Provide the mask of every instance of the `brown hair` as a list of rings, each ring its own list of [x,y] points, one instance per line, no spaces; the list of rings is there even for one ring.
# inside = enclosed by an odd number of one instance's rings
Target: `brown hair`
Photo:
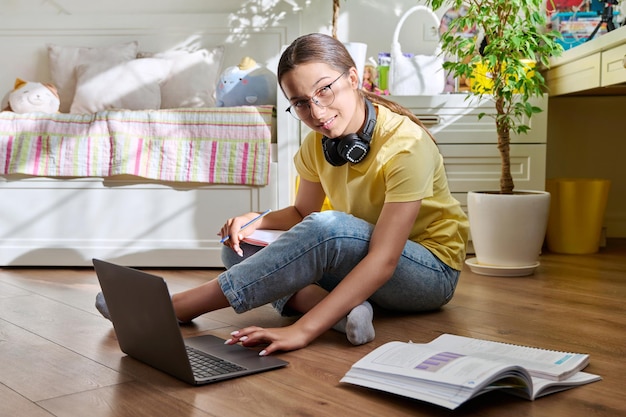
[[[281,56],[278,64],[277,75],[279,86],[283,76],[287,73],[295,69],[298,65],[315,62],[320,62],[325,63],[342,73],[347,71],[351,68],[356,66],[354,61],[345,47],[341,42],[330,36],[319,33],[311,33],[297,38],[287,47]],[[361,89],[358,91],[362,96],[377,104],[385,106],[395,113],[406,116],[412,121],[424,129],[431,138],[435,140],[433,136],[423,124],[419,118],[406,108],[377,94]],[[363,74],[359,74],[360,79]]]

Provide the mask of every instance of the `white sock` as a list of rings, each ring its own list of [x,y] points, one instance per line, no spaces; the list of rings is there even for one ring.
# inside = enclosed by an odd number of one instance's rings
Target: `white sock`
[[[107,305],[102,292],[99,292],[96,297],[95,306],[100,313],[102,314],[102,316],[109,320],[111,320]]]
[[[373,319],[373,309],[370,303],[366,301],[361,304],[352,309],[352,310],[348,315],[333,326],[333,329],[346,334],[348,340],[354,345],[359,345],[367,343],[373,340],[375,336],[375,332],[372,321]]]

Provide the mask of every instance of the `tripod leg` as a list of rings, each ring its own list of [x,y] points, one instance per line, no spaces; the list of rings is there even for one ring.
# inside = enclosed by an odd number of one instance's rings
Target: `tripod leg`
[[[616,29],[614,20],[612,16],[608,18],[607,25],[607,32],[609,32]]]
[[[594,37],[597,33],[601,26],[604,22],[601,20],[596,26],[593,31],[589,36],[586,41],[587,42],[588,42],[594,38]]]

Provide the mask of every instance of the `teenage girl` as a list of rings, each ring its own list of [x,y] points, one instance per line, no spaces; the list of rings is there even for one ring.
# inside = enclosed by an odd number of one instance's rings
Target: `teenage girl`
[[[282,314],[301,316],[293,324],[278,328],[247,327],[233,332],[227,343],[248,346],[267,344],[260,355],[303,348],[330,328],[345,332],[350,343],[357,345],[371,341],[375,337],[372,303],[381,308],[404,312],[417,312],[438,309],[452,298],[463,264],[468,236],[468,221],[458,202],[450,194],[442,158],[434,139],[413,114],[399,105],[359,88],[359,76],[354,62],[342,43],[327,35],[315,33],[299,37],[281,55],[277,73],[279,85],[291,104],[286,111],[312,129],[294,158],[300,181],[294,205],[270,213],[241,231],[243,225],[259,214],[249,213],[229,219],[221,229],[221,236],[230,236],[225,242],[222,257],[227,270],[211,281],[172,297],[175,311],[180,322],[189,321],[202,314],[226,307],[242,312],[270,303]],[[287,230],[278,240],[263,248],[246,244],[242,239],[257,229]],[[320,211],[326,197],[333,210]],[[99,310],[106,307],[101,298]]]

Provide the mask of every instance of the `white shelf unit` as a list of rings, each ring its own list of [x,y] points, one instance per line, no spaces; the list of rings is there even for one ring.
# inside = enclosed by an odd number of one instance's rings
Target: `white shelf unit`
[[[451,192],[462,204],[465,210],[468,191],[499,189],[501,166],[500,156],[497,147],[497,135],[493,118],[487,116],[496,112],[494,103],[486,99],[480,103],[464,94],[450,94],[433,96],[395,96],[390,99],[406,107],[419,117],[434,135],[444,159]],[[511,157],[511,168],[516,190],[545,190],[547,131],[547,97],[533,100],[533,104],[544,110],[526,123],[532,128],[527,134],[512,136],[510,153]],[[479,120],[479,113],[488,114]]]

